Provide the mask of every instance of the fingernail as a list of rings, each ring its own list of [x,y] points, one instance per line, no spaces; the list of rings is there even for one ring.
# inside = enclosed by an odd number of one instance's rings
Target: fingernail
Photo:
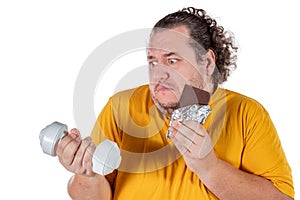
[[[166,137],[169,139],[170,139],[174,138],[174,134],[173,136],[172,131],[174,131],[174,128],[173,127],[169,127]]]
[[[177,121],[173,121],[172,126],[175,127],[178,125],[178,121],[176,120]]]
[[[72,139],[74,139],[78,136],[77,135],[70,133],[69,134]]]
[[[90,140],[83,140],[84,143],[87,147],[90,146],[91,142]]]
[[[81,142],[81,138],[78,136],[76,136],[76,140],[77,142]]]
[[[95,145],[92,141],[89,146],[91,147],[95,147]]]

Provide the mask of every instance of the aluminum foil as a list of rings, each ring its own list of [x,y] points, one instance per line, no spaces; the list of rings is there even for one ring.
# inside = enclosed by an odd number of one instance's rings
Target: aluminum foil
[[[195,121],[199,123],[204,124],[208,116],[211,111],[210,107],[208,105],[204,105],[195,104],[191,105],[179,108],[173,111],[171,117],[169,124],[169,126],[172,126],[173,121],[177,120],[178,119],[182,122],[186,120],[190,120]],[[168,131],[166,137],[170,139],[170,132]]]

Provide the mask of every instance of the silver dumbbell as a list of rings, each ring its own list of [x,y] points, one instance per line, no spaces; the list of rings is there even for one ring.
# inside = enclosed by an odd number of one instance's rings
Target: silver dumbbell
[[[106,139],[97,146],[93,154],[92,160],[93,170],[96,173],[102,175],[106,175],[110,173],[119,167],[121,160],[120,151],[116,143]],[[68,133],[67,129],[68,130],[66,125],[59,122],[54,122],[42,129],[39,136],[40,142],[41,147],[44,153],[52,156],[56,156],[56,147],[60,140]]]

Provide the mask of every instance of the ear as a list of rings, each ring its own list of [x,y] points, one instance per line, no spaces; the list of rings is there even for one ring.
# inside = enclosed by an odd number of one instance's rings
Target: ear
[[[212,75],[214,71],[216,66],[215,59],[215,54],[213,50],[209,49],[205,55],[204,59],[205,59],[207,63],[206,68],[206,72],[208,76],[211,76]]]

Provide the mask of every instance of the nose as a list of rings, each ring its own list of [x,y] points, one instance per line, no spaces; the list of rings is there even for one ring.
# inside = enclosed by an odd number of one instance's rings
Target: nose
[[[169,80],[170,75],[169,72],[165,71],[162,72],[158,74],[159,79],[158,82],[160,83],[166,81],[168,78]]]
[[[150,80],[155,83],[162,83],[166,81],[171,78],[171,72],[169,68],[168,67],[161,64],[159,64],[153,68],[149,70]]]

